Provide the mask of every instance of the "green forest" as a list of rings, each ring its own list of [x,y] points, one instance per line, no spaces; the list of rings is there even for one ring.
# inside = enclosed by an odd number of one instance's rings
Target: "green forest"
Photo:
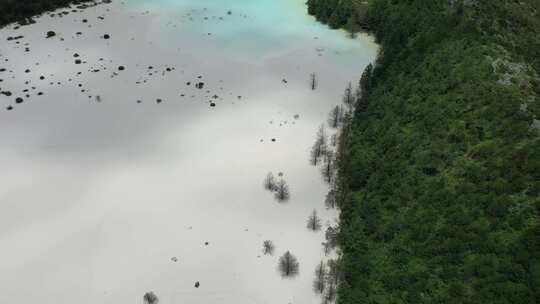
[[[32,22],[31,18],[44,12],[67,6],[71,4],[80,4],[86,2],[91,2],[91,0],[0,0],[0,27],[13,22],[19,22],[23,24]]]
[[[482,1],[402,0],[308,0],[309,12],[333,28],[344,28],[353,33],[364,31],[372,33],[381,47],[378,59],[364,71],[360,82],[361,94],[357,99],[353,118],[343,131],[339,163],[338,204],[341,210],[339,241],[343,255],[338,304],[363,303],[540,303],[540,98],[540,0],[513,1],[499,0]]]

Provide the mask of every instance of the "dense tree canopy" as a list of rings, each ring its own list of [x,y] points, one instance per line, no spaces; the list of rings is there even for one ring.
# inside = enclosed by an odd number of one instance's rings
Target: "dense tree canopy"
[[[339,242],[343,252],[343,278],[339,285],[339,303],[540,303],[540,98],[540,2],[533,0],[520,1],[374,0],[364,2],[351,0],[308,0],[309,12],[333,27],[344,27],[352,31],[362,28],[374,33],[381,47],[377,63],[365,71],[361,81],[362,95],[357,99],[355,116],[346,128],[347,136],[343,139],[339,165],[338,204],[341,210]]]

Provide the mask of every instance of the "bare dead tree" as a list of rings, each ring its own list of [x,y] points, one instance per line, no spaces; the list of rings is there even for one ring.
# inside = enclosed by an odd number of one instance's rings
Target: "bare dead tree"
[[[321,244],[323,247],[323,251],[326,257],[327,256],[330,254],[330,253],[332,249],[330,246],[331,245],[327,242],[322,242]]]
[[[310,86],[312,90],[316,90],[318,85],[317,77],[316,73],[311,73],[310,76]]]
[[[312,214],[308,217],[307,224],[307,228],[310,230],[314,231],[318,231],[320,230],[322,226],[320,217],[317,214],[316,210],[313,210]]]
[[[335,133],[331,135],[330,139],[330,143],[332,147],[336,147],[339,141],[339,132],[337,133]]]
[[[323,155],[323,165],[321,171],[324,181],[330,184],[333,180],[335,171],[334,160],[334,154],[332,150],[326,150]]]
[[[341,106],[337,105],[330,111],[328,119],[328,123],[330,127],[335,129],[339,127],[342,121],[343,117],[343,110]]]
[[[290,198],[290,194],[289,187],[285,181],[286,180],[280,179],[276,184],[274,191],[274,195],[276,199],[279,202],[285,202],[289,200]]]
[[[317,133],[315,142],[311,150],[311,156],[310,160],[311,164],[315,166],[319,164],[320,160],[320,159],[328,148],[327,145],[327,138],[326,131],[324,125],[321,125]]]
[[[274,191],[276,187],[276,182],[273,174],[271,173],[273,172],[269,172],[266,177],[264,181],[264,188],[269,191]]]
[[[337,285],[339,281],[342,272],[341,269],[341,261],[338,257],[338,259],[329,259],[327,263],[328,267],[328,273],[327,271],[326,281],[335,285]]]
[[[325,200],[325,206],[329,209],[333,209],[335,208],[337,203],[337,199],[336,197],[337,193],[335,189],[332,188],[327,194]]]
[[[151,291],[146,293],[145,293],[143,297],[144,304],[156,304],[159,302],[159,298],[152,292]]]
[[[278,269],[282,276],[283,277],[293,277],[299,274],[299,263],[296,257],[288,251],[282,256],[281,256],[278,262]]]
[[[275,246],[272,241],[268,240],[265,240],[263,243],[263,254],[268,255],[273,255],[274,249],[275,251]]]
[[[323,294],[325,290],[326,284],[326,276],[327,274],[326,267],[323,261],[321,261],[317,266],[315,272],[315,278],[313,284],[313,288],[316,294]]]
[[[331,283],[329,283],[328,285],[327,283],[326,293],[325,291],[324,297],[323,299],[324,303],[329,303],[333,302],[336,298],[337,294],[337,289],[335,284]]]
[[[354,102],[355,100],[353,92],[352,84],[353,83],[349,82],[345,90],[343,97],[343,101],[349,108],[350,109],[354,106]]]
[[[332,249],[338,246],[339,226],[337,225],[335,226],[329,226],[326,231],[325,234],[325,238],[328,244]]]

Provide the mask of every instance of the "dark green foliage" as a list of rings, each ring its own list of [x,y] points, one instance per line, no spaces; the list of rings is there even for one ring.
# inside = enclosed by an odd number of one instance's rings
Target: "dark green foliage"
[[[309,0],[310,12],[333,27],[358,27],[373,32],[381,46],[380,55],[375,65],[366,69],[360,83],[362,94],[356,101],[356,110],[351,123],[343,131],[347,136],[340,149],[337,202],[341,210],[339,242],[343,251],[343,278],[339,285],[339,303],[540,303],[540,141],[538,128],[540,116],[540,2],[535,0],[513,1],[372,0],[367,3],[351,0]]]
[[[92,0],[0,0],[0,27],[13,22],[27,23],[31,20],[30,18],[36,15],[72,4],[79,4],[85,2],[89,2]]]

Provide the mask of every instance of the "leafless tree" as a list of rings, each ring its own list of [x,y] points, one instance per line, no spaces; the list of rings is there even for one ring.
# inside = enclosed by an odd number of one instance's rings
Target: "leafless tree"
[[[152,292],[151,291],[146,293],[145,293],[143,297],[144,304],[156,304],[159,302],[159,298]]]
[[[324,295],[324,300],[323,298],[324,303],[329,303],[333,302],[336,298],[337,294],[337,290],[336,285],[332,283],[328,283],[327,286],[326,291]]]
[[[313,287],[314,291],[318,294],[323,294],[325,290],[326,282],[326,276],[327,274],[326,267],[323,261],[321,261],[317,266],[315,272],[315,278],[313,283]]]
[[[333,181],[335,171],[334,160],[334,154],[332,150],[326,150],[323,155],[323,165],[321,171],[323,178],[325,182],[330,183]]]
[[[321,244],[323,247],[323,251],[326,257],[327,256],[330,254],[330,253],[332,249],[330,246],[331,245],[327,242],[322,242]]]
[[[337,133],[335,133],[331,135],[330,139],[330,143],[332,147],[336,147],[339,141],[339,132]]]
[[[354,96],[353,91],[352,84],[353,83],[349,82],[345,90],[343,97],[343,101],[350,109],[353,107],[355,99]]]
[[[328,270],[326,278],[327,282],[332,283],[337,286],[340,277],[341,275],[341,261],[338,257],[338,259],[329,259],[327,263],[328,267]]]
[[[278,269],[283,277],[293,277],[299,274],[299,264],[296,257],[288,251],[284,254],[284,255],[280,257],[278,264]]]
[[[338,240],[339,230],[339,226],[335,225],[337,226],[329,226],[326,231],[325,233],[325,237],[328,244],[332,249],[338,246]]]
[[[313,231],[318,231],[320,230],[322,226],[320,217],[317,214],[316,210],[313,210],[312,214],[308,217],[307,226],[307,228]]]
[[[276,187],[276,182],[273,174],[271,173],[273,172],[269,172],[266,177],[264,181],[264,188],[269,191],[274,191]]]
[[[326,131],[324,125],[321,125],[317,133],[315,142],[312,148],[311,153],[311,158],[310,160],[311,164],[315,166],[319,164],[320,160],[320,159],[328,148],[327,145],[327,138]]]
[[[310,76],[310,86],[312,90],[316,90],[318,85],[317,77],[316,73],[311,73]]]
[[[286,180],[280,179],[276,184],[274,191],[274,195],[276,199],[279,202],[285,202],[289,200],[290,198],[290,194],[289,187],[285,181]]]
[[[332,209],[336,207],[337,202],[336,195],[337,195],[336,190],[332,188],[327,194],[325,200],[325,204],[328,209]]]
[[[343,110],[341,106],[337,105],[330,111],[328,119],[328,123],[330,127],[335,129],[339,127],[342,121],[343,117]]]
[[[275,246],[272,241],[268,240],[265,240],[263,243],[263,254],[268,255],[273,255],[274,249],[275,251]]]

